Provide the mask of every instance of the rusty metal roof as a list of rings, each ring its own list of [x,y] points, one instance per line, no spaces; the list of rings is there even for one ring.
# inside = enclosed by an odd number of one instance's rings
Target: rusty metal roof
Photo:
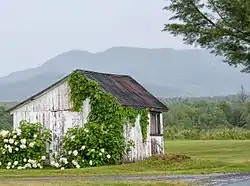
[[[133,107],[138,108],[147,108],[151,110],[160,111],[165,111],[169,109],[155,97],[151,94],[141,85],[130,76],[126,75],[120,75],[114,74],[102,73],[91,71],[81,70],[77,69],[76,71],[83,73],[88,79],[93,80],[99,83],[104,90],[105,91],[110,93],[117,98],[120,103],[125,106]],[[69,75],[53,84],[47,88],[25,100],[9,109],[8,110],[9,112],[19,107],[20,107],[28,102],[33,100],[40,95],[45,92],[51,89],[58,84],[64,82],[69,76]]]
[[[110,93],[115,97],[116,97],[121,104],[125,106],[140,108],[148,108],[152,110],[167,110],[167,107],[155,97],[146,90],[146,89],[130,76],[126,75],[109,74],[90,71],[78,70],[80,71],[84,74],[90,79],[95,81],[98,82],[105,91]]]

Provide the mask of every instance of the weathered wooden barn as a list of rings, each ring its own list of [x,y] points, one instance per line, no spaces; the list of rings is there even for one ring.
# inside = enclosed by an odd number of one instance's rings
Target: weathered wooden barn
[[[137,119],[134,127],[128,125],[124,125],[124,133],[126,140],[134,140],[136,146],[132,150],[124,159],[126,161],[134,161],[143,159],[157,153],[164,153],[163,126],[163,117],[162,112],[167,111],[167,107],[151,94],[142,86],[131,77],[127,75],[121,75],[101,73],[91,71],[77,70],[84,74],[88,79],[96,81],[100,84],[104,91],[111,93],[122,105],[137,108],[147,108],[150,110],[149,115],[149,121],[147,139],[143,144],[139,115]],[[83,112],[71,112],[72,104],[70,100],[69,89],[67,82],[68,76],[65,77],[47,88],[36,94],[16,105],[9,110],[13,117],[13,124],[14,128],[18,127],[21,120],[25,120],[33,122],[40,122],[52,131],[53,137],[52,149],[56,151],[60,148],[62,142],[63,136],[66,132],[68,128],[79,125],[85,124],[88,120],[88,115],[90,112],[90,104],[88,99],[83,102]]]

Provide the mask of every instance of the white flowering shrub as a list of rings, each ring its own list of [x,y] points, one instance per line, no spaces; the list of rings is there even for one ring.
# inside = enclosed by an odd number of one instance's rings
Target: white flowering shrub
[[[51,161],[51,165],[57,168],[65,169],[66,168],[79,168],[91,166],[99,166],[107,164],[113,164],[119,161],[124,152],[119,151],[119,142],[112,133],[107,131],[104,126],[94,123],[89,123],[84,127],[82,127],[69,129],[64,139],[63,147],[61,152],[55,156],[55,161]]]
[[[49,155],[46,151],[46,145],[51,144],[51,135],[50,131],[38,123],[32,123],[25,121],[20,121],[20,127],[16,129],[9,131],[4,130],[0,132],[0,167],[6,169],[32,169],[41,168],[45,165],[46,159],[48,161]]]

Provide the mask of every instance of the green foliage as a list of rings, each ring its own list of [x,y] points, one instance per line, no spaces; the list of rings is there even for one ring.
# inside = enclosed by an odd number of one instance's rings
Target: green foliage
[[[170,11],[173,16],[168,20],[173,20],[178,22],[171,23],[166,24],[163,31],[169,31],[172,35],[177,36],[182,35],[184,43],[192,45],[198,45],[203,48],[210,49],[217,55],[221,55],[225,56],[225,61],[232,65],[242,64],[245,68],[244,71],[250,72],[250,59],[249,55],[250,33],[250,1],[242,0],[210,0],[206,1],[196,0],[171,0],[170,4],[163,9]]]
[[[167,128],[164,132],[164,136],[166,139],[177,140],[203,140],[250,140],[250,130],[242,129],[238,128],[230,129],[211,129],[207,130],[189,129],[183,129],[172,127],[171,128]]]
[[[177,126],[187,128],[197,128],[201,129],[218,128],[227,126],[231,126],[230,125],[223,110],[222,110],[216,102],[197,101],[193,101],[185,100],[170,106],[171,109],[166,113],[164,114],[164,118],[165,126]]]
[[[142,130],[143,140],[144,142],[147,137],[148,115],[147,116],[148,110],[130,108],[121,106],[117,99],[110,94],[104,91],[97,82],[89,80],[80,72],[74,71],[70,76],[68,80],[68,84],[70,88],[70,94],[71,100],[73,104],[72,107],[73,111],[78,112],[82,111],[82,105],[85,100],[89,98],[90,99],[91,111],[88,117],[89,121],[86,125],[86,127],[75,129],[70,132],[72,138],[72,131],[75,131],[74,135],[79,136],[77,145],[75,150],[79,150],[83,145],[90,149],[94,149],[99,152],[102,148],[111,155],[109,162],[115,163],[120,161],[126,151],[126,147],[123,128],[125,123],[130,123],[133,127],[137,117],[140,113],[140,122]],[[107,163],[106,160],[100,161],[93,157],[86,154],[84,156],[85,150],[82,155],[84,159],[90,161],[90,158],[93,162],[93,164],[98,165]],[[86,137],[84,132],[85,128],[91,131]],[[69,143],[67,137],[66,139],[66,150],[70,150],[67,146]],[[88,139],[85,141],[80,140],[81,135],[84,140],[84,136]]]
[[[20,121],[20,127],[16,129],[9,131],[2,130],[0,134],[0,167],[8,169],[18,169],[39,168],[43,168],[45,162],[48,157],[48,152],[46,152],[46,145],[51,143],[51,135],[50,131],[41,125],[37,123],[30,123],[26,121]]]
[[[6,111],[6,107],[2,106],[0,106],[0,131],[1,129],[8,130],[12,128],[12,116],[8,113]]]
[[[218,98],[210,99],[199,98],[193,99],[173,99],[167,100],[170,111],[164,114],[165,137],[169,139],[216,139],[220,140],[225,139],[250,139],[250,108],[249,95],[242,90],[236,97],[228,99],[216,99]]]
[[[145,110],[141,110],[139,113],[141,117],[140,120],[140,124],[142,133],[143,141],[145,142],[147,138],[147,134],[148,118],[148,111],[147,109]]]
[[[57,168],[61,167],[62,168],[77,168],[91,166],[99,166],[107,164],[114,164],[118,162],[122,157],[120,156],[124,153],[119,151],[124,148],[124,144],[120,144],[120,140],[115,138],[118,136],[114,134],[112,130],[108,130],[108,128],[104,124],[100,124],[92,122],[88,122],[86,126],[77,128],[73,128],[68,131],[64,139],[63,152],[56,158],[58,163],[58,164],[53,163],[52,165],[56,165]]]
[[[164,113],[164,124],[165,128],[173,126],[180,128],[197,129],[202,130],[206,129],[229,128],[239,127],[240,128],[250,129],[250,102],[247,101],[243,102],[237,99],[227,101],[219,100],[221,101],[213,100],[191,100],[185,99],[187,100],[181,100],[170,103],[170,101],[168,105],[170,109],[167,113]]]

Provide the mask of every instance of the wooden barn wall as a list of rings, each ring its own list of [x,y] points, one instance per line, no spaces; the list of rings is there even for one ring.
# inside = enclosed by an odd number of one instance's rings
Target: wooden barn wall
[[[33,122],[39,122],[41,123],[52,131],[53,137],[52,136],[53,142],[51,148],[55,151],[59,151],[62,144],[62,140],[64,135],[68,129],[72,127],[77,125],[81,125],[87,122],[87,117],[90,111],[89,99],[85,100],[83,104],[83,112],[71,112],[71,104],[69,96],[69,89],[66,81],[36,98],[32,101],[20,107],[13,111],[13,124],[16,129],[18,127],[21,120],[25,120]],[[143,143],[141,130],[140,123],[140,116],[138,116],[136,120],[135,127],[133,127],[129,124],[124,126],[124,133],[126,141],[133,140],[135,143],[135,148],[124,157],[124,161],[127,162],[127,161],[131,162],[144,159],[147,157],[151,156],[153,148],[156,148],[151,144],[159,144],[164,147],[163,137],[150,137],[150,124],[148,127],[147,139],[145,143]]]
[[[126,141],[127,142],[129,142],[129,140],[133,140],[135,144],[135,147],[126,155],[124,157],[123,161],[126,162],[133,162],[144,159],[151,156],[151,146],[150,129],[150,125],[148,125],[147,140],[143,143],[142,133],[141,132],[140,119],[140,115],[138,115],[138,116],[135,123],[135,127],[131,127],[131,124],[128,124],[124,126],[124,133]],[[150,117],[150,116],[149,114],[148,117]],[[150,120],[150,118],[149,118],[149,122]]]
[[[152,154],[160,154],[164,153],[164,141],[162,136],[151,136],[151,144]]]
[[[19,125],[21,120],[26,120],[32,122],[37,122],[41,123],[52,131],[52,138],[53,142],[51,148],[57,152],[62,144],[63,135],[66,133],[67,129],[79,125],[81,125],[87,122],[87,117],[90,111],[89,99],[85,100],[83,104],[83,112],[74,112],[70,111],[72,106],[70,100],[69,94],[68,93],[69,89],[66,82],[65,82],[48,91],[36,98],[32,101],[20,107],[13,111],[12,110],[13,116],[13,125],[16,129]]]
[[[51,111],[61,111],[70,110],[71,106],[71,103],[69,97],[69,87],[67,86],[67,82],[65,82],[49,90],[38,97],[34,98],[35,99],[30,102],[29,102],[22,106],[14,110],[13,112],[32,112]]]

